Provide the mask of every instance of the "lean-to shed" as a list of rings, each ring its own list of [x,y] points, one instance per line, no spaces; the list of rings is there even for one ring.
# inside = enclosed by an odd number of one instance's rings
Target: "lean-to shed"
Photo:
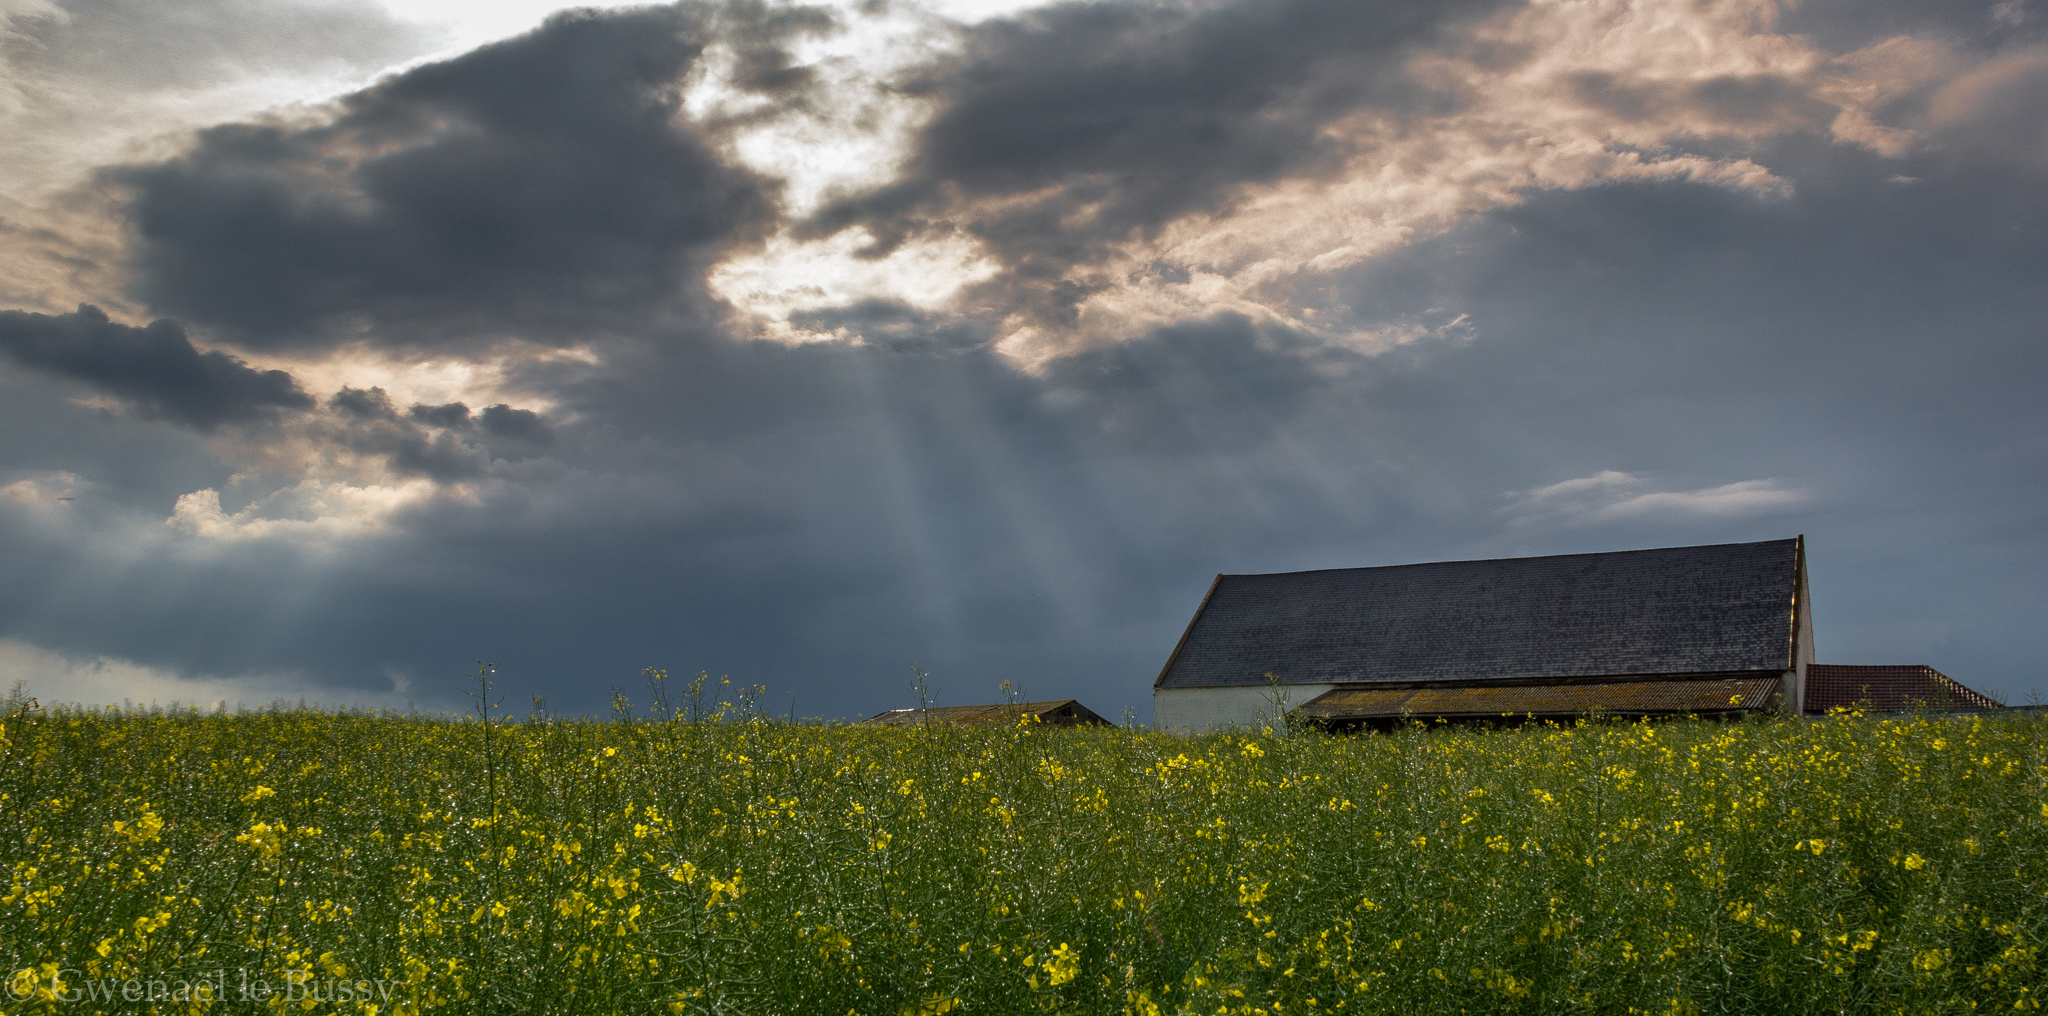
[[[1858,708],[1878,712],[1945,711],[1978,712],[2003,708],[1998,702],[1925,665],[1870,666],[1812,664],[1808,671],[1808,686],[1803,708],[1809,713],[1825,713],[1834,708]]]

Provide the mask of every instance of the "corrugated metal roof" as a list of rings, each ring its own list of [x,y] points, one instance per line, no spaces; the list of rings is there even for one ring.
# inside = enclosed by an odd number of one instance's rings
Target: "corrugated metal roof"
[[[1776,689],[1778,678],[1733,677],[1716,679],[1668,679],[1649,681],[1505,685],[1463,685],[1410,688],[1342,688],[1326,692],[1295,710],[1295,716],[1330,721],[1379,719],[1409,716],[1420,719],[1514,716],[1551,716],[1602,713],[1633,715],[1715,713],[1764,708]]]
[[[1809,664],[1804,711],[1819,714],[1838,707],[1862,707],[1881,712],[1922,710],[1976,710],[2001,708],[1992,700],[1926,665],[1870,666]]]
[[[1027,715],[1036,717],[1039,723],[1056,726],[1111,725],[1107,721],[1074,699],[1031,703],[979,705],[899,709],[886,711],[862,722],[873,724],[910,726],[925,723],[956,725],[996,726],[1014,726]]]
[[[1799,539],[1766,542],[1622,552],[1218,577],[1156,684],[1164,688],[1263,685],[1269,672],[1285,683],[1355,683],[1694,674],[1790,669],[1794,605],[1802,561]]]

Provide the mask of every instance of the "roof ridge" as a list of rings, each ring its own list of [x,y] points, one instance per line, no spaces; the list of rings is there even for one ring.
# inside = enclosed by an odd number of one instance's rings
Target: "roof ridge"
[[[1402,564],[1349,566],[1268,572],[1236,573],[1220,573],[1221,578],[1260,577],[1280,575],[1299,575],[1334,572],[1429,567],[1460,564],[1484,564],[1511,561],[1541,561],[1593,557],[1618,557],[1643,554],[1736,547],[1748,547],[1782,543],[1791,544],[1797,541],[1797,536],[1776,540],[1750,541],[1671,547],[1640,548],[1631,550],[1584,552],[1564,554],[1537,555],[1416,562]]]

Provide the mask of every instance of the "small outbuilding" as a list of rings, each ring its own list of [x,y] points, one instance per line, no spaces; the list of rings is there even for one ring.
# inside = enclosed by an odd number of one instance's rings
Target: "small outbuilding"
[[[1341,726],[1404,718],[1675,714],[1804,709],[1814,643],[1802,537],[1754,543],[1251,575],[1218,575],[1155,681],[1155,726],[1184,730],[1269,721],[1287,712]]]
[[[978,726],[1015,726],[1028,718],[1038,723],[1060,727],[1087,726],[1111,726],[1109,722],[1075,700],[1060,700],[1044,702],[916,708],[888,710],[862,722],[870,724],[909,726],[928,724]]]
[[[2005,708],[2000,703],[1925,665],[1864,666],[1812,664],[1808,669],[1808,683],[1804,706],[1806,713],[1822,714],[1838,708],[1861,709],[1872,713],[1933,711],[1978,712]]]

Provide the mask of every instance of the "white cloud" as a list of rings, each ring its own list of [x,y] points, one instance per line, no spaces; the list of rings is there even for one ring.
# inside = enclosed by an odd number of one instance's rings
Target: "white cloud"
[[[9,141],[0,151],[0,198],[34,206],[76,183],[92,166],[170,156],[187,142],[187,130],[296,104],[315,104],[367,85],[397,60],[422,50],[428,35],[405,36],[401,22],[378,22],[375,9],[326,0],[280,0],[263,9],[253,28],[244,11],[201,3],[178,4],[169,16],[141,4],[124,14],[100,11],[96,18],[73,14],[46,0],[0,0],[0,131]],[[126,19],[138,35],[133,52],[123,55],[100,35],[102,24]],[[215,52],[184,52],[191,39],[161,37],[167,30],[204,37]],[[89,30],[73,34],[62,29],[83,19]],[[297,21],[303,30],[295,37],[279,27]],[[278,53],[289,39],[295,49],[288,57]]]
[[[183,533],[213,540],[282,539],[297,543],[324,543],[376,535],[397,513],[445,493],[430,480],[418,479],[393,485],[355,485],[312,478],[283,488],[231,514],[224,510],[218,491],[208,488],[180,496],[164,525]],[[458,485],[446,490],[462,493]]]
[[[974,242],[958,236],[904,243],[882,259],[863,259],[855,252],[873,239],[857,228],[820,240],[800,243],[784,235],[773,238],[761,252],[725,261],[709,275],[710,288],[761,321],[763,337],[792,342],[824,340],[840,336],[801,331],[788,324],[789,316],[797,310],[845,306],[866,299],[886,299],[932,310],[943,304],[963,286],[994,276],[999,266],[983,257]]]
[[[1930,129],[1950,156],[1977,163],[1999,164],[2033,173],[2048,171],[2048,127],[2040,113],[2048,99],[2048,47],[2037,46],[2006,53],[1949,81],[1933,96],[1929,108]]]
[[[1790,132],[1813,131],[1894,157],[1919,143],[1913,129],[1879,122],[1877,110],[1904,92],[1958,72],[1958,62],[1943,44],[1901,37],[1840,57],[1774,28],[1780,5],[1772,0],[1537,0],[1485,19],[1445,45],[1412,57],[1409,72],[1461,100],[1446,114],[1368,109],[1328,127],[1327,136],[1352,153],[1341,173],[1241,187],[1224,210],[1193,213],[1121,244],[1109,257],[1071,266],[1066,279],[1093,294],[1081,304],[1075,325],[1057,334],[1021,315],[1008,326],[1002,349],[1022,366],[1181,321],[1232,311],[1363,348],[1387,347],[1379,332],[1351,333],[1340,326],[1351,314],[1303,314],[1298,294],[1318,278],[1455,227],[1475,214],[1518,203],[1532,192],[1636,181],[1688,181],[1778,200],[1792,195],[1793,183],[1741,154],[1747,145]],[[900,164],[923,112],[879,83],[917,47],[899,38],[892,55],[850,62],[820,55],[842,97],[844,111],[771,121],[738,141],[740,155],[758,170],[787,178],[801,208],[834,189],[873,182],[876,171]],[[799,248],[781,241],[720,268],[719,291],[773,330],[797,311],[838,306],[862,297],[943,299],[955,286],[930,287],[923,280],[947,274],[966,280],[986,273],[985,254],[976,244],[926,245],[915,253],[915,271],[861,262],[855,244],[811,243]],[[800,152],[823,143],[858,146],[860,159],[835,159],[829,172]],[[1505,61],[1471,54],[1527,53],[1529,58]]]
[[[1609,469],[1596,474],[1509,494],[1512,503],[1500,510],[1514,526],[1547,526],[1572,527],[1605,523],[1643,521],[1719,521],[1767,515],[1804,506],[1812,501],[1812,494],[1775,479],[1746,480],[1714,487],[1685,490],[1659,490],[1650,478]]]
[[[1115,263],[1077,268],[1092,279],[1141,279],[1105,289],[1084,305],[1076,347],[1227,307],[1241,311],[1254,304],[1303,332],[1329,333],[1321,323],[1274,304],[1272,293],[1290,291],[1289,280],[1342,269],[1451,228],[1474,214],[1519,203],[1532,191],[1582,188],[1617,182],[1683,180],[1780,200],[1793,194],[1793,183],[1741,155],[1708,156],[1684,150],[1702,139],[1742,144],[1813,127],[1792,101],[1719,108],[1697,94],[1723,81],[1785,82],[1810,101],[1836,109],[1835,140],[1898,156],[1914,143],[1911,131],[1877,125],[1869,110],[1946,69],[1940,46],[1898,39],[1838,59],[1800,38],[1771,32],[1778,5],[1763,0],[1540,0],[1485,20],[1460,41],[1490,52],[1528,50],[1534,58],[1498,67],[1457,56],[1463,45],[1414,57],[1411,72],[1465,98],[1456,113],[1401,122],[1371,110],[1330,128],[1356,152],[1342,175],[1246,188],[1227,214],[1190,216],[1168,226],[1156,240],[1132,241]],[[1583,85],[1590,80],[1643,107],[1628,113],[1602,107]],[[1190,281],[1170,284],[1142,267],[1162,263],[1187,267]]]
[[[438,405],[460,401],[476,410],[500,401],[545,414],[557,407],[547,391],[517,387],[512,379],[519,371],[551,363],[596,364],[600,356],[587,346],[549,348],[508,341],[496,348],[462,357],[419,358],[376,348],[364,343],[298,356],[232,351],[257,369],[281,369],[291,374],[305,390],[325,396],[346,387],[361,389],[382,388],[399,409],[416,404]]]
[[[1734,518],[1772,513],[1802,506],[1811,499],[1806,492],[1786,486],[1776,478],[1736,482],[1718,487],[1684,491],[1655,491],[1634,495],[1601,507],[1595,517],[1602,520],[1654,517]]]
[[[582,0],[566,3],[561,0],[379,0],[393,17],[428,25],[446,33],[450,44],[437,56],[448,56],[531,30],[551,14],[571,9],[602,9],[645,6],[648,0]],[[924,11],[967,23],[1039,5],[1039,0],[928,0],[922,3],[892,3],[893,13],[902,16]],[[848,0],[839,5],[850,10],[859,5]],[[6,0],[37,5],[45,0]]]
[[[74,500],[82,481],[78,475],[65,471],[54,471],[35,474],[0,486],[0,498],[26,504],[52,508],[59,507],[62,503]]]

